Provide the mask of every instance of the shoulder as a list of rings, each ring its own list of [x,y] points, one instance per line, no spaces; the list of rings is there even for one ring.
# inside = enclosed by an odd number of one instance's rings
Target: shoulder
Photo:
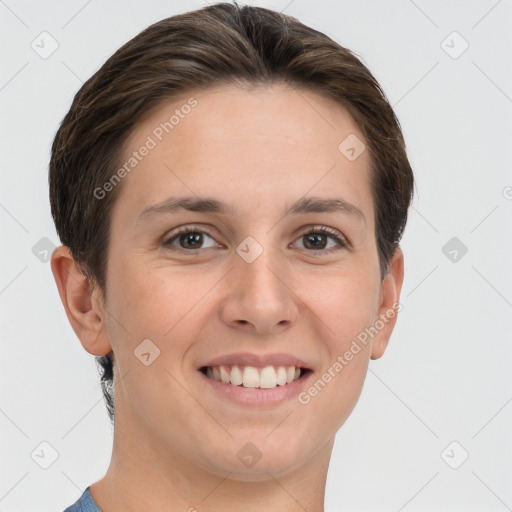
[[[84,491],[78,500],[73,504],[64,510],[64,512],[102,512],[94,501],[90,493],[89,485]]]

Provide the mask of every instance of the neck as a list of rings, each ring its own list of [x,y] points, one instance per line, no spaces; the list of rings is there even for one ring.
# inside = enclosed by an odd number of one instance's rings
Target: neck
[[[324,512],[324,499],[327,471],[334,442],[334,438],[328,440],[307,462],[288,471],[277,472],[266,469],[264,465],[256,464],[250,474],[233,471],[211,471],[191,459],[185,459],[170,446],[155,442],[149,433],[141,434],[140,429],[129,428],[134,422],[123,422],[116,414],[116,421],[112,459],[105,477],[90,486],[91,495],[102,511],[109,512],[126,512],[144,510],[155,512],[192,512],[201,511],[218,512],[240,508],[247,512],[299,511]]]

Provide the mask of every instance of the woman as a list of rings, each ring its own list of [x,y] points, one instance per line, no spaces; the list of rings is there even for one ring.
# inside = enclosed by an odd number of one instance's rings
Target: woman
[[[50,167],[51,211],[62,243],[52,254],[52,269],[68,319],[86,351],[97,357],[103,371],[102,386],[114,430],[113,456],[105,478],[91,485],[68,511],[189,510],[323,510],[326,477],[335,435],[352,411],[360,395],[370,358],[382,357],[396,321],[403,276],[403,255],[399,245],[413,191],[413,178],[398,120],[374,77],[353,53],[293,18],[264,8],[221,3],[156,22],[119,49],[79,90],[54,139]]]

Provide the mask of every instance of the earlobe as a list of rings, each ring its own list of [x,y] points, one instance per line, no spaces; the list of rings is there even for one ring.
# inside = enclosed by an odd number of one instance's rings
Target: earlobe
[[[69,321],[75,333],[86,351],[94,355],[104,355],[110,352],[111,348],[106,331],[104,306],[101,301],[101,291],[91,283],[83,274],[72,255],[70,249],[66,246],[60,246],[54,250],[51,260],[51,269],[58,288],[59,294]]]
[[[371,359],[377,359],[382,357],[387,346],[392,332],[396,323],[399,307],[400,294],[403,282],[404,274],[404,261],[402,249],[398,245],[394,251],[388,266],[388,273],[384,278],[381,285],[380,300],[375,327],[378,331],[372,341],[372,346]]]

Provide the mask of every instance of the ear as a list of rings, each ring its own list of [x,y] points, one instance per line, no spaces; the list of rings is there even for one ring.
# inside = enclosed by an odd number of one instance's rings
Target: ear
[[[375,326],[378,331],[372,341],[371,359],[379,359],[384,353],[397,320],[398,312],[401,308],[399,306],[399,301],[404,275],[404,261],[402,249],[397,245],[388,266],[388,273],[383,279],[381,286],[378,311]]]
[[[75,333],[86,351],[94,355],[106,355],[112,350],[108,339],[105,322],[106,316],[103,294],[100,289],[86,278],[76,263],[69,248],[65,245],[55,248],[51,258],[51,269],[58,288],[59,294],[69,321]]]

